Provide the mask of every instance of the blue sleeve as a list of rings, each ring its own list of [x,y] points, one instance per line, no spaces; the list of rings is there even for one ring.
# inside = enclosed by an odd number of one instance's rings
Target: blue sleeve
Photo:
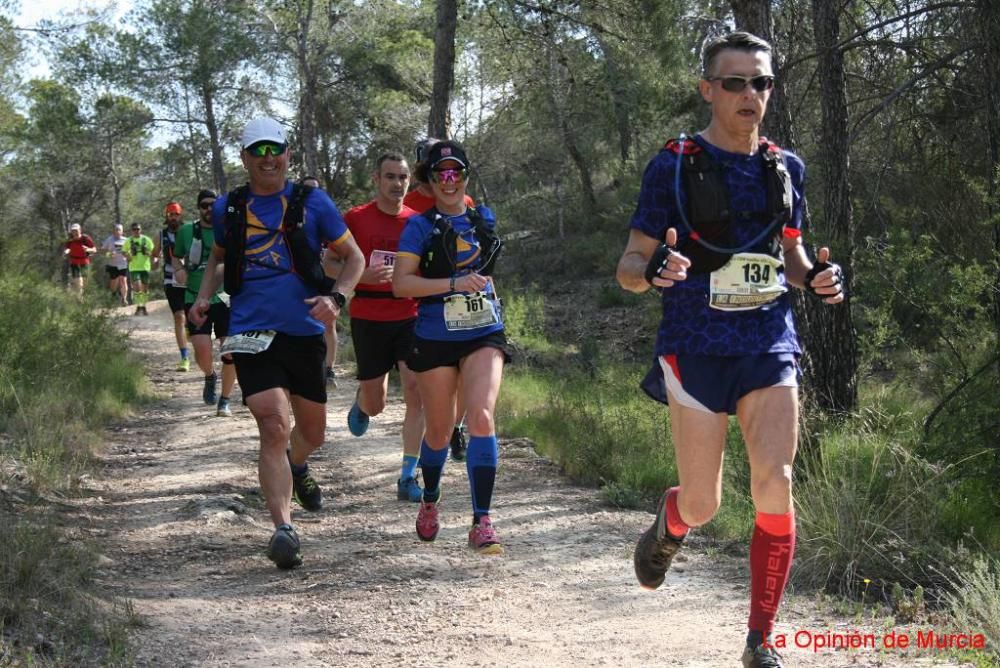
[[[674,180],[677,162],[675,156],[667,150],[662,151],[650,161],[645,170],[636,208],[629,225],[631,229],[635,229],[654,239],[662,239],[675,217],[677,205],[675,201]]]
[[[398,248],[398,252],[411,254],[417,256],[422,256],[426,248],[432,226],[429,221],[420,215],[414,215],[409,217],[401,235]]]
[[[212,213],[212,226],[215,243],[221,247],[224,247],[226,238],[225,231],[226,207],[227,209],[228,194],[217,198],[213,204]]]
[[[308,237],[310,245],[318,253],[323,243],[337,244],[350,236],[350,232],[339,210],[334,202],[324,191],[317,189],[310,193],[305,203],[305,215],[307,221],[314,221],[316,233]]]
[[[480,216],[488,229],[494,230],[496,226],[496,218],[494,212],[487,206],[480,204],[475,207]]]

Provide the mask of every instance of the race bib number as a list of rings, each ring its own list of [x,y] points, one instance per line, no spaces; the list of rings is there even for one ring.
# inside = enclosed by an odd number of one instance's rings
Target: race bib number
[[[779,275],[783,269],[782,261],[767,254],[753,253],[734,254],[723,267],[710,274],[710,306],[715,309],[726,311],[739,311],[756,309],[774,301],[787,291],[787,288],[779,283]]]
[[[395,252],[379,250],[373,250],[370,257],[369,263],[369,267],[377,267],[382,266],[393,267],[396,256]]]
[[[444,299],[444,316],[446,328],[451,331],[475,329],[492,325],[499,322],[494,301],[489,294],[480,291],[475,293],[452,295]]]
[[[272,342],[276,334],[275,330],[254,330],[227,337],[220,349],[221,354],[232,353],[236,353],[257,354],[266,350]]]

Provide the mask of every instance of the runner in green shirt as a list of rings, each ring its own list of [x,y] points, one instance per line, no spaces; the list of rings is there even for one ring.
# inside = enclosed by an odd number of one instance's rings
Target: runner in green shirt
[[[148,315],[146,308],[148,300],[148,287],[149,275],[153,265],[158,263],[158,257],[154,256],[154,241],[143,233],[140,223],[133,223],[131,227],[132,235],[125,240],[122,252],[128,261],[129,271],[132,278],[134,298],[137,305],[135,315]]]
[[[186,285],[185,304],[188,309],[195,301],[203,279],[208,259],[214,245],[214,235],[211,218],[212,206],[217,196],[212,190],[201,190],[198,195],[199,218],[197,222],[184,224],[176,233],[173,255],[175,281]],[[229,320],[229,308],[222,296],[221,288],[212,296],[207,318],[201,326],[195,326],[188,317],[187,328],[190,340],[195,352],[196,363],[205,375],[203,401],[209,405],[216,404],[216,388],[219,380],[214,367],[214,357],[211,335],[213,331],[220,345],[228,334]],[[217,405],[217,415],[228,417],[232,415],[229,405],[229,398],[236,381],[235,369],[228,355],[223,355],[222,360],[222,386]]]

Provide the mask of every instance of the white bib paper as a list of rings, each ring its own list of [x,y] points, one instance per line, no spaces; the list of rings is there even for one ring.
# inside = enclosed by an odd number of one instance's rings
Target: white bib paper
[[[393,267],[396,256],[395,252],[379,250],[373,250],[370,257],[369,263],[369,267],[373,267],[384,266]]]
[[[740,253],[732,256],[723,267],[710,274],[710,306],[715,309],[726,311],[740,311],[757,309],[775,300],[787,291],[787,288],[779,283],[778,276],[784,265],[780,260],[769,255],[760,253]]]
[[[489,294],[481,291],[476,293],[452,295],[444,299],[444,316],[446,328],[451,331],[475,329],[499,323],[494,301]]]
[[[232,353],[238,353],[257,354],[266,350],[272,342],[277,332],[273,330],[254,330],[227,337],[220,349],[221,354]]]

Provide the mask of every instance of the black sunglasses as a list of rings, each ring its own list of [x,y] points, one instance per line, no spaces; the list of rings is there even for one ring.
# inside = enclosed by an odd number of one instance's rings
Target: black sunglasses
[[[774,77],[770,75],[761,75],[753,77],[745,77],[734,75],[712,77],[707,79],[707,81],[720,81],[723,89],[729,92],[738,93],[743,92],[749,83],[755,92],[764,92],[772,89],[774,84]]]
[[[214,203],[214,199],[210,201],[204,201],[199,203],[198,205],[199,209],[211,209]]]

